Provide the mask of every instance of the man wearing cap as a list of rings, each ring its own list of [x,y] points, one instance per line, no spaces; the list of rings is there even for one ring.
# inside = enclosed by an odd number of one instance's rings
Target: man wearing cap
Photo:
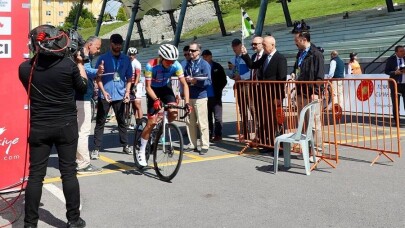
[[[218,63],[212,60],[212,54],[210,50],[204,50],[202,53],[203,58],[210,64],[211,68],[211,78],[212,84],[208,90],[208,116],[209,126],[210,138],[212,138],[212,142],[217,142],[222,140],[222,92],[227,83],[225,71],[223,67]],[[213,122],[213,115],[214,113],[215,125],[215,129]]]
[[[228,70],[229,68],[228,74],[230,78],[236,81],[243,80],[250,80],[250,71],[244,60],[241,57],[242,51],[241,53],[242,44],[241,40],[236,38],[232,41],[231,45],[233,50],[235,54],[228,63]],[[244,95],[247,94],[247,87],[241,87],[242,89],[236,94],[238,103],[239,113],[241,117],[242,122],[248,122],[248,113],[250,110],[250,106],[247,102],[248,98]],[[239,136],[239,140],[243,140],[247,139],[248,133],[247,124],[242,124],[243,128],[241,133]]]
[[[94,132],[94,149],[91,155],[91,159],[98,159],[99,155],[99,151],[101,148],[106,118],[111,105],[117,118],[120,142],[123,147],[123,153],[132,154],[132,150],[128,145],[128,137],[124,117],[125,103],[130,102],[130,91],[132,80],[133,70],[129,57],[121,53],[123,40],[122,36],[119,34],[113,34],[110,38],[110,51],[100,56],[96,63],[96,67],[102,66],[104,69],[104,73],[97,75],[97,83],[99,87],[99,92],[97,110],[96,124]]]

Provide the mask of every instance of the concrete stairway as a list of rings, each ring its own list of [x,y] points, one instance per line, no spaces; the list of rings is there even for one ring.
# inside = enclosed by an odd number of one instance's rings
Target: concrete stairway
[[[329,55],[332,50],[338,50],[341,56],[347,63],[350,52],[357,52],[361,63],[363,67],[405,34],[405,13],[402,11],[391,13],[387,13],[386,9],[379,10],[373,9],[364,11],[351,13],[349,19],[342,19],[342,15],[335,15],[313,19],[306,19],[307,24],[311,26],[311,39],[313,43],[325,49],[324,53],[326,68],[328,68],[329,59]],[[240,38],[240,32],[236,31],[229,36],[223,37],[219,34],[198,37],[196,41],[202,44],[202,49],[211,49],[215,60],[225,66],[227,61],[233,56],[233,52],[230,46],[231,41],[235,38]],[[287,57],[289,68],[293,65],[297,49],[294,43],[291,28],[287,28],[284,24],[279,24],[264,27],[263,35],[271,33],[276,39],[276,45],[278,50]],[[144,66],[149,58],[156,57],[159,44],[155,44],[145,48],[140,48],[138,58]],[[183,47],[193,41],[189,39],[181,42],[179,46],[180,53]],[[394,52],[390,51],[380,60],[382,61]],[[250,47],[250,39],[246,39],[245,45]]]

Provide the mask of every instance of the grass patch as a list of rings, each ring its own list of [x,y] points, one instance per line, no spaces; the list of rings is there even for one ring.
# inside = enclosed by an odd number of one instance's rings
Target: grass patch
[[[100,29],[99,36],[102,36],[124,25],[128,24],[128,22],[126,21],[124,22],[119,22],[111,24],[106,24],[102,25]],[[91,27],[93,28],[88,28],[80,29],[79,32],[85,40],[86,39],[95,34],[96,27]]]
[[[304,19],[313,18],[336,14],[342,14],[347,11],[351,12],[356,11],[374,8],[375,7],[386,7],[385,1],[381,0],[292,0],[288,5],[292,21]],[[264,24],[269,25],[281,23],[285,23],[285,19],[281,3],[272,2],[268,4],[266,16]],[[190,37],[220,33],[220,30],[217,19],[198,28],[181,35],[183,39],[192,38]],[[227,31],[240,30],[241,26],[241,17],[240,8],[228,11],[223,17],[225,25]],[[259,8],[253,8],[249,9],[245,9],[256,25],[259,9]],[[405,0],[395,0],[397,4],[405,3]],[[184,22],[187,23],[187,17]],[[383,12],[387,12],[385,8]]]

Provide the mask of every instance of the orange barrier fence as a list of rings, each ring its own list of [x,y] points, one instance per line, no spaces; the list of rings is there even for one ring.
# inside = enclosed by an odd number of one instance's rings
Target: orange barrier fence
[[[332,140],[340,145],[363,149],[367,151],[373,151],[378,153],[377,157],[372,161],[371,165],[375,163],[380,156],[383,155],[392,161],[394,160],[387,155],[394,154],[400,157],[401,153],[399,119],[399,115],[393,118],[393,107],[395,107],[397,113],[399,113],[398,105],[393,106],[391,98],[391,93],[397,94],[397,88],[395,80],[391,79],[361,78],[363,79],[352,79],[330,80],[336,92],[332,95],[333,105],[339,109],[336,125],[337,137]],[[331,109],[325,110],[326,117],[331,114]],[[398,98],[396,95],[394,103],[398,103]],[[390,85],[395,90],[391,92]]]
[[[247,147],[274,147],[274,140],[276,136],[280,134],[297,132],[298,122],[300,110],[314,99],[318,99],[320,102],[316,108],[314,120],[306,120],[309,121],[314,121],[314,133],[315,149],[319,158],[333,167],[335,166],[329,161],[338,162],[338,152],[336,142],[329,139],[336,137],[335,127],[331,128],[327,126],[335,126],[335,118],[325,118],[322,114],[327,102],[330,98],[330,93],[324,91],[332,91],[331,83],[325,81],[313,82],[294,82],[264,81],[260,82],[244,81],[238,81],[235,87],[235,91],[237,103],[237,127],[240,141],[246,142],[247,146],[241,151],[242,154]],[[300,152],[300,147],[293,147],[293,152]],[[319,162],[316,162],[312,168],[316,167]]]
[[[244,152],[247,147],[274,147],[274,138],[279,134],[295,132],[298,122],[299,111],[313,99],[319,99],[320,103],[315,114],[314,123],[314,136],[317,155],[322,160],[333,166],[329,161],[339,162],[338,146],[347,146],[377,152],[377,157],[373,160],[372,165],[382,155],[393,161],[387,154],[396,154],[400,157],[400,143],[399,118],[392,119],[392,105],[388,83],[396,83],[391,79],[343,79],[312,82],[290,81],[286,82],[268,81],[255,82],[249,81],[238,81],[235,85],[235,92],[237,103],[237,129],[239,136],[239,140],[248,144],[240,153]],[[293,152],[299,152],[299,148],[295,148]],[[394,94],[398,94],[395,86]],[[396,97],[394,103],[398,102]]]

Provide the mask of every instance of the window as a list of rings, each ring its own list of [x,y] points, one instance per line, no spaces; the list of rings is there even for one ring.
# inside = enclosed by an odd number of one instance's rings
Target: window
[[[63,5],[63,0],[59,0],[59,5]]]
[[[58,15],[61,16],[63,16],[64,12],[63,11],[59,11]]]
[[[47,10],[46,13],[47,16],[51,16],[51,11],[49,10]]]
[[[47,21],[46,23],[47,25],[51,25],[53,24],[49,21]]]
[[[61,28],[64,24],[64,22],[59,22],[59,26],[61,26]]]
[[[51,4],[51,0],[46,0],[46,4],[49,5]]]

